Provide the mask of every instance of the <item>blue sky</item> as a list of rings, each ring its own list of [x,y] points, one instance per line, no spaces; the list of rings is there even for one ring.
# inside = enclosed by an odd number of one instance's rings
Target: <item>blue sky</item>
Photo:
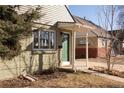
[[[96,24],[99,25],[98,18],[98,12],[101,10],[99,8],[101,7],[97,5],[71,5],[70,4],[69,9],[72,14],[83,18],[86,17],[86,19],[90,20]],[[114,28],[116,28],[115,26]],[[103,17],[104,19],[104,16]]]
[[[79,16],[83,18],[86,17],[86,19],[88,19],[92,21],[97,24],[98,24],[98,20],[97,16],[98,10],[98,6],[92,5],[70,5],[69,8],[70,12],[74,15]]]

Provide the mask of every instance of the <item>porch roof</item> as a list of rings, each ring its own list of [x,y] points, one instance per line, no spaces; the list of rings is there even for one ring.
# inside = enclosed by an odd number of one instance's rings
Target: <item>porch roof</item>
[[[58,22],[58,28],[63,29],[74,31],[78,32],[89,31],[94,30],[94,28],[87,25],[83,25],[79,23],[71,22]]]

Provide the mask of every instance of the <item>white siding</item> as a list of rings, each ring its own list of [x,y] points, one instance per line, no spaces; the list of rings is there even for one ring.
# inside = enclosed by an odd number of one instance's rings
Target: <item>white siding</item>
[[[109,48],[110,41],[108,38],[106,42],[106,39],[100,38],[98,38],[98,47],[101,48],[105,48],[106,47],[106,43]]]
[[[69,13],[64,5],[63,6],[61,5],[41,5],[42,9],[41,10],[41,14],[45,15],[41,17],[42,18],[36,21],[36,22],[49,25],[54,25],[57,21],[66,22],[74,22],[74,21]],[[26,5],[25,6],[21,6],[19,12],[19,13],[23,13],[27,11],[27,10],[31,8],[35,8],[37,6],[35,5],[36,6]]]

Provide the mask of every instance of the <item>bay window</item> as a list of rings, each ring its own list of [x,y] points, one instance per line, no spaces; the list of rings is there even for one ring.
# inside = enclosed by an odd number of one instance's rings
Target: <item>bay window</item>
[[[33,34],[33,49],[36,50],[50,50],[55,49],[56,41],[56,35],[54,31],[34,31]]]

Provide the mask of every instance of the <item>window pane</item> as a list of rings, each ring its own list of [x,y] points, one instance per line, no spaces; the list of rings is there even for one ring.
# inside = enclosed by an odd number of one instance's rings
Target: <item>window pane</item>
[[[55,34],[56,33],[52,32],[50,34],[50,48],[53,49],[55,45],[55,38],[54,40],[55,36]]]
[[[36,32],[34,32],[34,48],[38,48],[39,47],[38,40],[38,31]]]
[[[48,32],[44,31],[43,30],[40,34],[40,48],[48,48],[49,44],[48,40],[49,40],[48,34],[50,34]]]
[[[40,48],[43,48],[43,42],[44,44],[43,36],[43,32],[40,32]]]
[[[47,31],[38,31],[33,33],[34,37],[34,49],[54,49],[55,47],[56,42],[55,37],[55,32]]]

